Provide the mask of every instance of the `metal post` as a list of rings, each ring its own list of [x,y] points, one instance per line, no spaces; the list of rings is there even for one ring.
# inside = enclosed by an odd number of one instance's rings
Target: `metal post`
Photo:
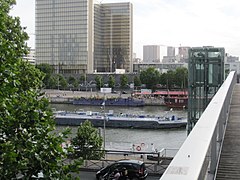
[[[214,174],[216,170],[217,158],[217,142],[216,144],[217,138],[217,129],[215,129],[212,137],[211,144],[211,156],[210,169],[210,173],[213,174]]]
[[[106,120],[105,107],[105,100],[106,96],[104,92],[104,99],[103,106],[104,120],[103,129],[104,133],[103,131],[104,144],[103,145],[105,151],[106,145],[106,133],[105,135],[106,131],[105,133],[106,127]]]

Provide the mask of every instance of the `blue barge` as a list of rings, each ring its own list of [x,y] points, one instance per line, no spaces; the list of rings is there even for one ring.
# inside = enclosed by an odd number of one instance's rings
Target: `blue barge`
[[[143,100],[135,99],[130,97],[128,98],[122,98],[118,97],[120,98],[109,98],[105,100],[105,106],[123,106],[140,107],[145,105],[145,104]],[[92,98],[88,98],[80,97],[82,98],[75,99],[73,100],[73,104],[76,105],[87,105],[96,106],[100,106],[104,105],[104,99]]]
[[[67,112],[61,111],[63,112],[55,112],[54,117],[55,115],[55,120],[57,125],[61,125],[78,126],[86,120],[90,120],[94,127],[103,127],[105,122],[106,127],[115,128],[126,128],[147,129],[159,129],[180,128],[186,128],[187,122],[187,118],[177,118],[176,116],[166,117],[149,116],[143,115],[136,115],[120,114],[118,115],[106,113],[105,115],[101,114],[97,112],[85,113],[87,112]]]

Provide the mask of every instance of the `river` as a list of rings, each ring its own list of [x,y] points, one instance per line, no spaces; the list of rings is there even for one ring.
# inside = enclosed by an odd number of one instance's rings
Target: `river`
[[[161,129],[155,130],[130,129],[122,129],[116,128],[114,129],[110,128],[106,128],[106,149],[131,150],[135,145],[135,147],[141,144],[145,144],[144,145],[145,150],[150,150],[154,149],[161,150],[162,148],[169,149],[179,149],[181,145],[184,141],[186,139],[187,135],[186,129],[177,129],[165,130]],[[156,106],[134,107],[111,107],[105,106],[105,112],[112,110],[117,113],[145,114],[154,115],[163,115],[169,112],[167,108],[163,106]],[[81,109],[85,111],[99,111],[97,112],[104,110],[98,106],[80,106],[68,104],[52,104],[51,106],[57,110],[62,110],[73,111]],[[187,111],[175,110],[171,113],[180,117],[187,117]],[[71,127],[72,129],[73,135],[77,132],[77,127]],[[57,130],[62,130],[65,126],[57,126]]]

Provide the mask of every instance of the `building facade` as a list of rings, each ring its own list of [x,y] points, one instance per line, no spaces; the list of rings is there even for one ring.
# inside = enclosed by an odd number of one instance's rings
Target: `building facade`
[[[66,74],[81,74],[92,73],[96,71],[109,72],[119,67],[124,68],[129,72],[132,71],[131,63],[132,61],[132,38],[132,8],[130,3],[124,3],[102,4],[95,5],[93,0],[36,0],[36,64],[46,63],[51,65],[54,67],[55,73]],[[123,57],[122,63],[115,65],[112,64],[117,63],[114,58],[114,50],[119,52]],[[117,10],[123,14],[120,18],[117,13]],[[128,30],[128,36],[123,33]],[[124,8],[128,7],[128,11]]]
[[[167,48],[167,56],[171,56],[171,57],[175,56],[175,47],[169,46]]]
[[[158,45],[144,45],[143,48],[143,63],[151,63],[155,62],[156,63],[160,63],[160,46]]]
[[[94,67],[96,72],[114,72],[118,69],[123,69],[127,72],[132,72],[132,64],[133,59],[132,54],[133,47],[132,26],[133,22],[132,15],[132,3],[104,3],[102,4],[95,4],[95,14],[94,33],[95,37],[94,46]]]
[[[189,56],[189,51],[190,47],[186,47],[180,46],[178,49],[178,53],[180,62],[188,62]]]

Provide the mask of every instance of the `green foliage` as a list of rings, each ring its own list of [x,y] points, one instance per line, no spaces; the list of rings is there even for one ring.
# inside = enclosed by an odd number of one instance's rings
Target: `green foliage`
[[[134,79],[134,86],[137,87],[137,86],[141,86],[141,84],[142,84],[140,79],[139,76],[135,76]]]
[[[67,81],[66,80],[62,74],[58,74],[57,76],[59,83],[60,88],[64,90],[65,88],[66,90],[67,85]]]
[[[13,0],[0,0],[1,7],[0,12],[0,82],[1,86],[0,91],[0,162],[0,179],[15,179],[22,176],[22,179],[31,179],[32,176],[42,171],[46,179],[67,179],[69,176],[70,166],[64,164],[63,160],[67,157],[61,146],[62,141],[63,143],[64,134],[56,135],[51,131],[55,129],[52,113],[50,109],[48,100],[42,97],[41,90],[43,75],[38,69],[26,62],[22,61],[22,56],[28,52],[28,49],[25,42],[28,37],[24,30],[20,25],[19,18],[14,18],[8,15],[10,8],[16,2]]]
[[[78,86],[78,82],[76,78],[72,76],[71,75],[68,79],[68,84],[69,84],[73,87],[77,88]]]
[[[175,85],[180,88],[184,89],[187,88],[188,84],[188,72],[187,68],[177,68],[175,71],[174,78],[175,78],[174,82],[175,80]]]
[[[101,76],[97,75],[95,78],[97,88],[99,91],[102,86],[103,88],[103,80]]]
[[[43,81],[44,84],[46,88],[49,88],[51,86],[50,82],[52,77],[53,71],[53,67],[48,64],[38,64],[40,65],[36,65],[36,69],[37,68],[42,72],[45,74]]]
[[[141,71],[140,75],[140,79],[143,84],[146,84],[146,88],[154,90],[155,89],[155,85],[158,84],[160,76],[159,72],[154,68],[152,67],[150,67],[145,70]]]
[[[86,76],[82,75],[81,75],[79,79],[80,84],[81,83],[84,83],[86,78]]]
[[[103,141],[102,137],[100,136],[97,129],[93,127],[90,121],[86,120],[81,126],[80,125],[77,132],[77,136],[72,139],[71,144],[72,144],[74,148],[73,157],[78,158],[83,158],[84,160],[89,159],[93,160],[94,159],[96,160],[102,158],[104,154],[103,155],[103,151],[98,151],[101,150]]]
[[[121,74],[120,81],[120,86],[122,89],[126,87],[128,83],[128,79],[127,75],[123,74],[122,76]]]
[[[111,75],[110,74],[108,82],[108,86],[113,89],[115,86],[115,78]]]

